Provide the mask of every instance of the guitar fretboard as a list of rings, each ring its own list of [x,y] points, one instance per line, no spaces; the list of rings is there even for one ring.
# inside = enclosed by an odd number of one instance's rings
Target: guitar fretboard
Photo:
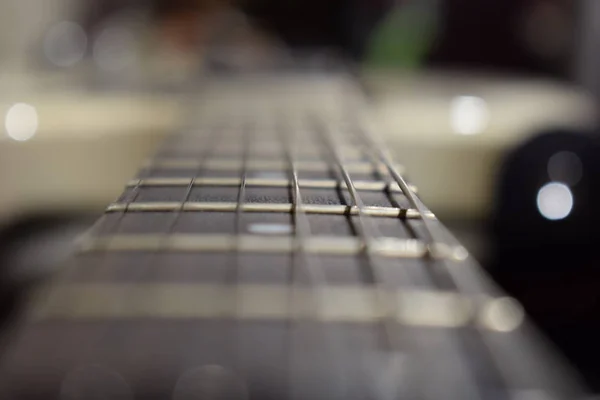
[[[180,399],[201,398],[206,378],[216,371],[226,382],[213,398],[308,398],[523,399],[527,398],[572,399],[577,392],[532,334],[519,304],[496,289],[469,255],[418,198],[417,189],[404,178],[404,170],[393,159],[363,117],[357,95],[345,82],[332,93],[317,85],[293,89],[267,86],[246,90],[217,85],[218,99],[210,90],[192,100],[190,121],[179,133],[168,139],[83,239],[79,251],[31,313],[32,323],[13,347],[10,360],[20,368],[52,368],[55,374],[42,385],[45,394],[84,390],[97,378],[108,388],[133,395]],[[11,393],[24,394],[30,389],[22,380],[10,379]],[[21,376],[9,367],[7,377]]]

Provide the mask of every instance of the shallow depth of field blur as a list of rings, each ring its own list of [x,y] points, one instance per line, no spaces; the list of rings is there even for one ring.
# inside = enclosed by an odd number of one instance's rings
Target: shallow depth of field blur
[[[4,318],[10,314],[13,294],[52,274],[53,268],[69,253],[73,238],[96,219],[163,139],[181,125],[185,109],[181,105],[185,94],[211,72],[265,71],[277,60],[308,59],[316,70],[337,59],[349,60],[368,96],[367,113],[424,200],[507,291],[522,302],[530,316],[584,375],[589,384],[600,392],[600,353],[594,339],[600,334],[600,260],[595,249],[599,243],[600,209],[600,138],[597,133],[597,115],[600,90],[600,2],[596,0],[287,0],[7,0],[0,4],[0,258]]]

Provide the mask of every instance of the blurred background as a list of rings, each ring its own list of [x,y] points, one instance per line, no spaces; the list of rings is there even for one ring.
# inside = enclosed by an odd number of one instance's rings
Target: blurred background
[[[258,71],[295,65],[302,59],[304,69],[325,70],[341,59],[351,63],[369,98],[367,112],[425,201],[509,293],[518,298],[538,325],[582,373],[594,390],[600,391],[600,283],[600,259],[595,250],[600,241],[600,185],[600,151],[597,124],[600,77],[600,2],[594,0],[83,0],[10,0],[0,3],[0,255],[3,321],[7,320],[22,288],[44,279],[69,252],[71,240],[99,216],[165,136],[177,129],[183,118],[184,93],[208,72]]]

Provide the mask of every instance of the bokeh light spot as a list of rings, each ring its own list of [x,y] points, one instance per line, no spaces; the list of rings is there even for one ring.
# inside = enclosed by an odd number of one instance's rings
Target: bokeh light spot
[[[45,37],[43,47],[44,53],[47,59],[53,64],[60,67],[70,67],[82,60],[85,54],[87,46],[87,36],[84,30],[79,24],[68,21],[62,21],[50,28]]]
[[[537,197],[537,206],[540,213],[543,217],[549,220],[560,220],[566,218],[571,213],[574,202],[573,195],[569,187],[564,184],[556,182],[551,182],[542,187],[538,192]]]
[[[38,114],[36,108],[31,105],[24,103],[16,103],[10,107],[5,116],[5,129],[9,137],[17,141],[26,141],[32,138],[37,133],[38,127]]]
[[[450,106],[450,125],[454,133],[462,135],[473,135],[482,133],[487,129],[490,119],[490,112],[486,101],[480,97],[472,96],[459,96],[452,99]]]

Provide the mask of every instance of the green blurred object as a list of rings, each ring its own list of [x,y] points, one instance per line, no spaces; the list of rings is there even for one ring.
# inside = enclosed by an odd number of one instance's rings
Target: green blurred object
[[[418,0],[405,3],[400,6],[396,6],[376,29],[371,38],[365,61],[368,66],[379,67],[396,67],[406,69],[417,69],[422,65],[435,40],[438,31],[439,11],[439,0]]]

